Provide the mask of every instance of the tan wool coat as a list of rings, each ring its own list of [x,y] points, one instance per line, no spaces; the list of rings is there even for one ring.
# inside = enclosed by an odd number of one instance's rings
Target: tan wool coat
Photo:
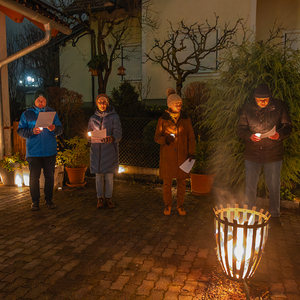
[[[177,123],[175,124],[168,112],[165,112],[159,120],[156,130],[154,140],[160,144],[160,156],[159,175],[160,179],[174,179],[172,178],[181,179],[188,178],[190,177],[189,173],[186,173],[179,168],[180,165],[189,158],[190,155],[195,155],[195,137],[194,132],[190,118],[183,112],[181,112]],[[168,145],[166,143],[166,137],[171,134],[175,134],[175,141]]]

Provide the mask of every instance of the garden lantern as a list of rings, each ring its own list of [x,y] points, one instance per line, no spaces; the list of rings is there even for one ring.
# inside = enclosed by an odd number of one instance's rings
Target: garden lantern
[[[126,70],[124,66],[120,66],[118,69],[118,74],[116,75],[125,76],[126,74],[125,75],[125,70]]]
[[[217,246],[217,254],[219,261],[226,276],[233,280],[240,281],[244,283],[247,299],[250,299],[248,288],[246,284],[246,279],[251,278],[256,270],[261,259],[263,251],[268,235],[268,228],[267,224],[270,217],[269,212],[263,213],[263,209],[258,212],[254,206],[252,210],[248,209],[246,204],[243,208],[239,208],[237,204],[233,209],[228,204],[226,209],[221,205],[219,210],[217,206],[215,210],[215,235]]]

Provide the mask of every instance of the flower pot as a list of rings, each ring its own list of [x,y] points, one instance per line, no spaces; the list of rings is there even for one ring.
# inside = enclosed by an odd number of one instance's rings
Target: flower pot
[[[65,184],[67,184],[69,186],[82,186],[86,184],[86,182],[84,182],[85,172],[87,168],[88,167],[83,167],[73,168],[65,167],[66,170],[68,174],[69,182]]]
[[[1,179],[4,185],[15,185],[19,187],[21,187],[23,183],[23,176],[22,169],[17,169],[21,166],[20,165],[19,163],[11,163],[11,165],[15,168],[17,168],[13,171],[10,171],[10,172],[3,168],[0,168],[0,171]]]
[[[211,191],[215,175],[216,174],[207,174],[209,175],[197,174],[191,173],[191,190],[192,194],[197,196],[206,195],[210,193]]]

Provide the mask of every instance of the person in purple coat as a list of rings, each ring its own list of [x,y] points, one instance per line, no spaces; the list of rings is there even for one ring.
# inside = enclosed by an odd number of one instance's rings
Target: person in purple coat
[[[120,119],[115,110],[109,103],[109,97],[105,94],[99,94],[96,99],[96,111],[90,118],[88,125],[88,132],[97,131],[106,129],[106,137],[95,142],[91,138],[90,163],[90,169],[92,174],[96,174],[96,189],[98,201],[97,204],[97,208],[101,208],[106,205],[110,208],[116,207],[112,201],[114,174],[118,172],[119,166],[119,149],[118,144],[122,137],[122,129]]]

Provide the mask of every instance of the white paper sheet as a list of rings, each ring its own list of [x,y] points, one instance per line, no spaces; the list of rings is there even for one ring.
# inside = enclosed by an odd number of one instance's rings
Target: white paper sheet
[[[55,111],[51,111],[49,112],[39,112],[39,114],[36,123],[35,127],[41,127],[46,128],[53,124],[53,121],[56,113]]]
[[[106,131],[106,129],[102,129],[102,130],[93,131],[89,132],[91,133],[91,143],[102,143],[102,139],[107,136]]]
[[[189,173],[193,166],[195,162],[195,159],[192,159],[190,162],[189,159],[188,159],[181,165],[180,166],[180,167],[184,172]]]
[[[274,126],[271,130],[263,134],[259,134],[261,135],[259,136],[262,140],[262,138],[267,138],[274,135],[276,132],[276,126]]]

